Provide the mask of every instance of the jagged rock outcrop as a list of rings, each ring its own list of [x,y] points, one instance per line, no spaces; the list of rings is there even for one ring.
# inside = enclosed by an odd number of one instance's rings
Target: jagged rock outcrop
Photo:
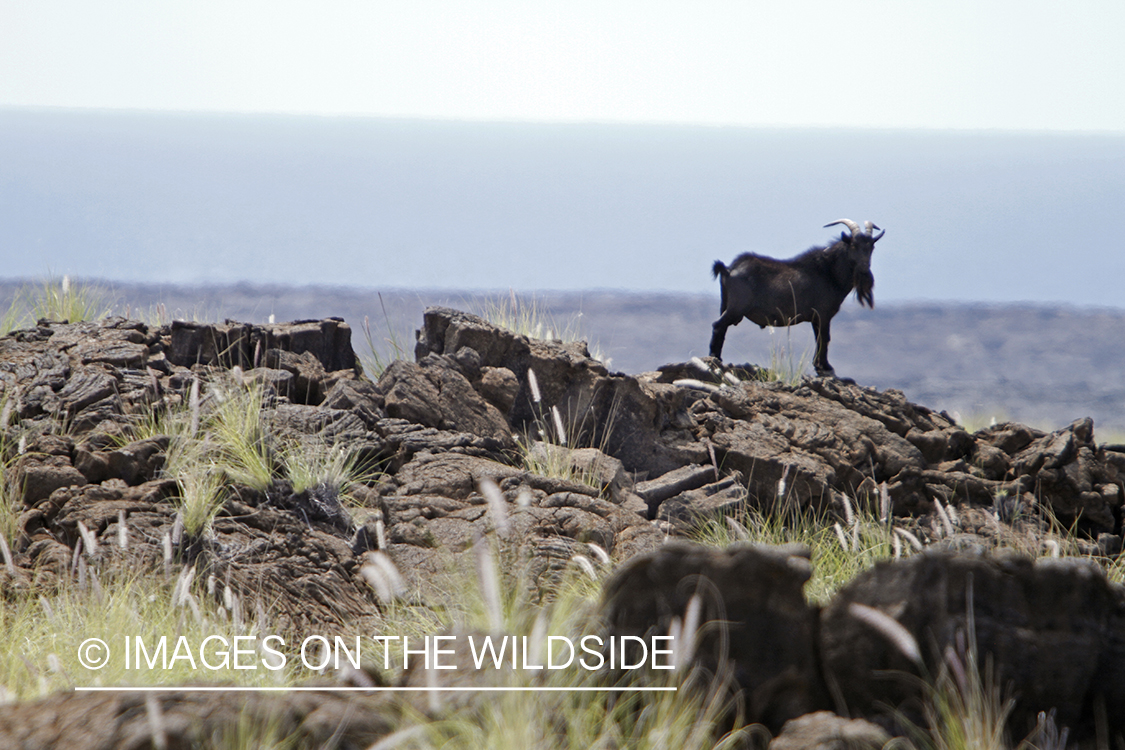
[[[528,566],[526,576],[534,582],[565,567],[575,554],[589,554],[584,545],[592,542],[606,552],[620,556],[632,554],[639,548],[658,546],[664,536],[643,517],[606,497],[596,487],[565,479],[546,477],[485,458],[453,453],[420,453],[379,488],[389,554],[408,578],[425,590],[427,574],[432,570],[433,560],[419,567],[419,557],[446,558],[465,553],[478,538],[494,531],[520,551],[515,556]],[[503,519],[492,512],[479,486],[485,478],[496,482],[507,506]]]
[[[266,384],[264,420],[278,435],[316,436],[318,440],[347,442],[371,461],[397,449],[372,428],[386,418],[380,395],[372,385],[359,382],[348,326],[338,319],[265,326],[229,323],[211,325],[178,323],[153,329],[137,321],[112,318],[96,323],[63,324],[41,321],[35,328],[0,339],[0,394],[9,451],[20,501],[19,534],[10,544],[16,567],[27,570],[10,582],[15,586],[53,586],[75,575],[78,562],[105,569],[162,570],[170,551],[176,564],[193,565],[201,579],[215,575],[243,599],[246,613],[265,605],[282,630],[364,623],[376,607],[371,590],[356,573],[361,563],[351,549],[352,528],[333,497],[324,502],[279,483],[263,494],[241,488],[221,511],[205,538],[187,538],[173,502],[182,492],[175,479],[162,473],[169,440],[164,436],[129,441],[126,427],[144,408],[187,403],[192,381],[204,383],[235,366],[244,367],[243,379]],[[78,555],[82,526],[97,546]],[[253,367],[267,360],[281,369]],[[203,396],[203,410],[210,408],[211,396]]]
[[[901,735],[904,719],[925,727],[925,685],[944,673],[950,676],[947,688],[969,695],[968,679],[979,679],[1015,702],[1008,725],[1017,739],[1035,730],[1041,712],[1054,712],[1054,721],[1077,739],[1095,737],[1099,720],[1112,737],[1125,735],[1125,682],[1125,587],[1109,583],[1102,568],[1090,561],[1040,559],[1013,554],[996,557],[931,551],[898,561],[881,563],[853,579],[821,611],[807,604],[801,590],[811,571],[806,548],[737,544],[723,550],[670,542],[656,552],[637,557],[619,569],[605,585],[603,612],[611,636],[684,633],[692,596],[701,600],[697,645],[690,665],[716,675],[732,674],[742,691],[743,709],[751,721],[762,722],[774,732],[805,714],[832,707],[841,715],[871,719]]]
[[[899,562],[878,564],[846,585],[820,615],[820,648],[831,689],[848,704],[838,709],[869,717],[878,716],[889,726],[896,720],[890,712],[897,708],[921,723],[919,677],[939,675],[943,668],[965,675],[973,664],[982,669],[988,663],[996,686],[1011,686],[1015,704],[1010,721],[1014,735],[1025,736],[1035,727],[1037,714],[1055,709],[1057,724],[1092,737],[1095,717],[1101,712],[1113,733],[1125,732],[1125,686],[1125,587],[1107,582],[1104,570],[1092,561],[1040,559],[1012,554],[996,557],[958,555],[948,552],[927,552]],[[893,619],[913,636],[926,667],[924,676],[893,639],[856,614],[855,605],[873,608]]]
[[[504,415],[497,407],[483,398],[463,374],[455,360],[429,355],[416,364],[400,361],[391,364],[379,380],[378,387],[383,396],[385,411],[389,417],[444,430],[464,432],[496,440],[509,449],[513,444],[512,432]]]
[[[549,412],[553,407],[560,412],[571,444],[594,445],[621,461],[627,470],[655,476],[691,463],[707,462],[706,448],[680,435],[665,434],[665,428],[675,421],[675,412],[682,408],[683,394],[674,387],[649,383],[618,373],[609,373],[603,364],[591,358],[584,343],[561,343],[532,340],[497,328],[476,316],[447,308],[431,308],[426,311],[416,350],[420,363],[436,353],[475,362],[483,373],[486,368],[511,372],[519,384],[507,416],[516,433],[533,433],[542,427],[551,432],[555,429]],[[535,399],[528,373],[533,371],[539,397]]]
[[[1121,533],[1121,511],[1125,496],[1125,456],[1097,446],[1090,421],[1086,418],[1050,434],[1015,424],[1001,424],[971,436],[948,416],[908,402],[900,391],[880,392],[830,379],[807,379],[796,385],[733,379],[705,363],[674,365],[634,377],[610,373],[579,345],[533,341],[494,328],[476,316],[445,308],[427,309],[417,351],[422,363],[438,355],[473,364],[463,373],[469,381],[488,368],[510,372],[520,384],[507,416],[516,433],[552,428],[547,412],[554,407],[568,419],[572,442],[597,446],[620,461],[643,485],[680,470],[701,478],[709,464],[716,469],[715,483],[738,471],[750,502],[767,510],[779,502],[818,507],[838,506],[841,494],[872,508],[883,484],[897,515],[931,514],[935,503],[993,508],[1008,515],[1044,504],[1064,526],[1074,525],[1091,536]],[[663,517],[689,518],[693,507],[707,513],[725,505],[712,499],[723,490],[691,481],[676,495],[642,489],[654,518],[663,502],[670,504]],[[688,375],[706,381],[704,391],[675,385]],[[535,400],[528,372],[533,372],[540,400]]]
[[[255,325],[230,321],[220,324],[175,321],[161,330],[162,337],[166,336],[164,348],[168,360],[174,365],[188,367],[198,364],[230,368],[236,366],[246,370],[258,367],[271,360],[275,363],[292,363],[293,368],[305,353],[326,372],[354,370],[357,362],[351,343],[350,327],[339,317],[320,320],[308,320],[276,325]]]
[[[35,327],[0,338],[0,397],[11,401],[12,418],[40,422],[55,421],[74,434],[109,430],[128,421],[128,416],[170,394],[183,394],[191,380],[207,369],[240,367],[248,376],[270,383],[277,393],[296,403],[318,405],[338,381],[357,378],[356,361],[350,342],[350,328],[340,319],[263,326],[228,322],[221,324],[174,323],[154,329],[135,319],[108,318],[101,321],[70,324],[41,321]]]
[[[933,514],[936,503],[962,509],[964,544],[988,544],[982,525],[989,515],[1001,522],[1046,506],[1064,523],[1098,538],[1097,550],[1120,550],[1125,457],[1096,445],[1089,419],[1050,434],[1008,423],[970,435],[944,415],[910,403],[896,391],[879,392],[833,380],[807,379],[793,386],[745,380],[748,370],[719,371],[710,363],[684,363],[634,377],[611,373],[581,345],[529,340],[460,311],[432,307],[425,314],[415,363],[394,362],[375,384],[358,379],[347,324],[335,319],[275,325],[177,323],[157,329],[119,318],[69,325],[45,322],[0,340],[0,380],[10,420],[67,426],[66,436],[41,429],[18,465],[25,508],[62,507],[49,499],[60,490],[119,481],[131,487],[159,478],[166,443],[150,440],[121,445],[122,427],[142,405],[186,400],[192,382],[238,364],[243,379],[266,388],[264,422],[278,435],[345,445],[364,462],[387,472],[372,499],[399,558],[414,566],[440,549],[455,554],[491,526],[478,485],[485,475],[500,483],[507,503],[529,537],[594,541],[618,557],[652,548],[669,531],[690,529],[701,516],[732,515],[748,504],[768,511],[778,504],[840,509],[842,496],[871,509],[884,489],[896,516]],[[523,451],[544,465],[559,451],[574,465],[582,451],[558,448],[565,439],[619,465],[610,478],[564,484],[516,467]],[[943,534],[939,525],[916,529],[930,541]],[[699,388],[677,384],[690,375],[703,382]],[[472,465],[474,471],[458,472],[448,467]]]

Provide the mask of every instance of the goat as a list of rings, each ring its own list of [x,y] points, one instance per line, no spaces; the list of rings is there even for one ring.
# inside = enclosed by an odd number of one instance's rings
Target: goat
[[[721,317],[714,323],[710,347],[711,356],[720,360],[727,329],[745,318],[761,326],[789,326],[809,321],[814,329],[817,349],[814,364],[818,377],[836,377],[827,357],[831,320],[853,288],[860,304],[873,307],[873,276],[869,267],[874,245],[886,232],[872,236],[872,231],[881,229],[868,220],[864,230],[849,219],[840,219],[824,226],[845,225],[850,233],[842,233],[838,241],[826,247],[815,247],[789,260],[784,261],[751,253],[740,254],[729,268],[720,261],[714,262],[712,274],[721,281]]]

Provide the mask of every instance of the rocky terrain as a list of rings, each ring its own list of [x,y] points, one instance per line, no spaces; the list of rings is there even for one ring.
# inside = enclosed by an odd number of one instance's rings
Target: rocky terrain
[[[875,309],[862,309],[849,300],[833,322],[832,360],[841,374],[873,388],[902,390],[911,401],[945,411],[976,427],[1010,419],[1050,431],[1086,415],[1093,418],[1102,439],[1125,444],[1125,347],[1125,310],[1024,304],[996,305],[885,301],[877,287]],[[440,304],[477,312],[510,295],[436,290],[377,290],[378,279],[371,280],[376,289],[241,285],[188,287],[111,283],[102,285],[116,313],[208,321],[227,318],[264,324],[271,314],[279,321],[339,315],[358,328],[367,316],[377,348],[393,354],[384,339],[392,336],[409,349],[424,308]],[[713,294],[635,293],[600,290],[577,293],[547,292],[518,296],[525,304],[533,301],[558,330],[575,329],[599,358],[608,359],[611,368],[634,374],[707,352],[711,324],[717,315],[718,287]],[[730,331],[728,358],[768,365],[776,349],[795,366],[814,351],[810,325],[769,333],[745,323]],[[0,310],[15,296],[21,282],[0,281]],[[357,334],[356,351],[366,355],[366,341]]]
[[[45,322],[0,339],[0,378],[5,430],[17,424],[26,436],[16,467],[21,487],[18,533],[0,577],[0,600],[14,601],[73,579],[82,546],[99,549],[99,563],[158,571],[168,564],[163,539],[171,539],[174,563],[216,577],[293,633],[326,628],[370,632],[381,603],[360,572],[369,552],[385,553],[404,577],[409,598],[422,603],[442,595],[429,585],[449,564],[471,566],[475,540],[498,535],[526,565],[533,593],[547,597],[560,571],[595,543],[619,565],[605,589],[601,616],[610,635],[666,634],[696,606],[703,622],[724,622],[700,637],[692,662],[699,671],[728,676],[749,721],[765,724],[778,747],[815,746],[802,732],[865,737],[873,748],[903,730],[904,717],[923,723],[919,679],[991,661],[1001,683],[1015,686],[1014,735],[1065,730],[1079,743],[1125,737],[1125,593],[1092,558],[1113,561],[1122,552],[1125,452],[1100,444],[1087,417],[1050,432],[1006,421],[971,434],[946,413],[909,402],[903,393],[808,377],[793,385],[758,381],[752,366],[723,369],[704,359],[667,365],[638,375],[623,374],[590,357],[586,345],[529,339],[452,308],[427,308],[411,360],[396,360],[372,383],[357,369],[352,328],[340,318],[275,324],[177,322],[156,328],[124,318],[74,324]],[[147,407],[186,402],[193,384],[226,377],[257,384],[268,393],[262,417],[274,432],[344,445],[381,475],[355,491],[367,513],[357,525],[334,499],[276,482],[265,491],[238,488],[206,533],[193,537],[178,527],[176,479],[162,472],[167,440],[121,441],[132,416]],[[802,589],[812,568],[807,548],[738,545],[716,550],[682,541],[704,518],[738,517],[749,508],[771,513],[811,511],[846,518],[859,510],[884,519],[927,549],[862,573],[823,607],[808,603]],[[141,695],[59,694],[39,701],[0,706],[0,747],[147,747],[152,740]],[[386,733],[402,705],[382,696],[342,697],[306,694],[246,699],[250,712],[282,704],[290,726],[310,743],[364,748]],[[179,747],[231,718],[230,699],[171,692],[156,698]],[[1048,514],[1075,531],[1081,559],[1040,560],[992,550]],[[565,479],[538,472],[522,456],[537,453],[577,467]],[[124,522],[137,545],[115,546]],[[1039,553],[1045,543],[1032,532],[1026,548]]]

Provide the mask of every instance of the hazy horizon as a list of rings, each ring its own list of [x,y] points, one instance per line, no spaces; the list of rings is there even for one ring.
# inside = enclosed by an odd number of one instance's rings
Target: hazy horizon
[[[509,299],[513,293],[521,300],[530,301],[542,298],[580,298],[584,295],[621,295],[638,299],[656,297],[713,298],[718,314],[719,288],[716,280],[713,293],[670,289],[637,290],[606,287],[592,287],[584,289],[548,289],[493,288],[365,286],[361,284],[283,283],[258,283],[243,280],[223,283],[205,281],[178,283],[158,281],[134,281],[48,272],[31,276],[9,276],[0,272],[0,303],[11,298],[3,293],[5,288],[36,287],[47,282],[59,283],[65,275],[70,283],[92,286],[107,292],[111,299],[133,289],[157,287],[177,296],[190,294],[197,291],[211,296],[228,292],[266,296],[294,294],[303,297],[313,294],[345,293],[349,295],[370,295],[374,301],[381,294],[428,297],[441,296],[454,300],[459,296]],[[936,307],[945,308],[1063,309],[1084,312],[1125,312],[1125,304],[1111,305],[1077,302],[1030,300],[998,301],[962,299],[916,298],[877,301],[877,306],[899,309]],[[843,309],[858,308],[853,296],[848,296]]]
[[[49,273],[129,282],[185,284],[261,283],[343,285],[374,289],[581,290],[608,289],[718,294],[709,266],[748,250],[786,258],[837,236],[822,225],[840,217],[874,221],[887,230],[873,258],[876,302],[1035,302],[1120,307],[1125,254],[1116,252],[1120,206],[1125,204],[1125,135],[765,128],[652,125],[563,125],[276,116],[101,112],[0,108],[0,245],[6,278],[40,278]]]

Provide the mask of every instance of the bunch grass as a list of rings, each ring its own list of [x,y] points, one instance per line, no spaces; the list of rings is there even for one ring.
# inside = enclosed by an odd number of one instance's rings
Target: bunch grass
[[[17,425],[9,426],[11,415],[14,410],[14,400],[10,392],[6,392],[0,399],[0,532],[8,542],[14,540],[18,527],[18,516],[22,508],[21,496],[17,465],[20,453],[21,437],[25,440],[24,433]]]
[[[764,382],[779,382],[789,386],[794,386],[800,383],[812,362],[813,356],[813,346],[809,345],[797,355],[792,340],[792,327],[785,327],[785,343],[779,342],[775,336],[776,328],[770,327],[770,363],[768,367],[757,371],[759,379]]]
[[[333,445],[317,437],[284,437],[274,432],[262,417],[269,401],[262,386],[238,377],[218,376],[207,387],[195,382],[187,399],[172,400],[136,416],[125,439],[136,440],[165,435],[169,441],[163,474],[177,481],[180,491],[176,500],[186,531],[192,536],[205,533],[235,486],[244,486],[264,493],[278,481],[286,481],[295,494],[319,486],[329,488],[345,500],[356,486],[376,480],[378,473],[360,463],[358,456],[343,444]],[[190,395],[205,392],[205,396]]]
[[[99,285],[73,281],[67,276],[58,277],[49,275],[37,284],[26,284],[17,289],[7,308],[0,317],[0,335],[5,335],[14,330],[31,326],[39,319],[61,322],[77,322],[98,320],[111,314],[113,309],[113,295],[108,289]]]
[[[370,380],[378,380],[386,369],[395,360],[409,359],[410,353],[407,338],[391,321],[381,294],[378,294],[383,317],[384,333],[380,339],[373,333],[369,316],[364,317],[363,330],[366,349],[359,357],[361,369]]]
[[[0,631],[6,635],[0,642],[0,685],[15,700],[29,700],[78,686],[149,685],[170,685],[197,682],[204,673],[214,682],[234,685],[265,686],[294,680],[294,673],[288,666],[277,672],[262,668],[253,669],[192,670],[185,660],[171,662],[168,669],[149,669],[147,664],[126,670],[123,656],[124,636],[141,637],[150,655],[161,636],[167,636],[169,655],[180,635],[196,646],[209,636],[218,635],[230,641],[250,629],[261,628],[265,623],[237,623],[192,582],[186,593],[192,600],[174,601],[178,579],[151,573],[119,570],[106,572],[99,585],[71,585],[52,591],[5,601],[0,608]],[[79,646],[88,638],[102,638],[114,654],[100,670],[87,669],[78,661]]]
[[[27,315],[21,305],[20,295],[16,294],[10,301],[7,308],[0,315],[0,336],[4,336],[20,327],[22,322]]]
[[[494,325],[533,339],[566,343],[586,341],[591,357],[608,366],[612,363],[596,342],[590,343],[582,328],[582,312],[576,313],[564,322],[560,322],[543,302],[533,296],[525,297],[510,291],[508,295],[486,298],[473,306],[478,315]]]
[[[798,508],[794,502],[783,507],[780,512],[766,512],[746,505],[738,513],[724,517],[711,517],[702,520],[692,536],[697,541],[705,545],[722,547],[738,542],[748,542],[772,545],[797,543],[807,545],[811,551],[812,577],[805,587],[806,598],[817,604],[826,604],[841,586],[879,561],[893,559],[895,549],[892,525],[867,512],[856,511],[853,524],[843,529],[844,543],[836,529],[838,523],[827,510],[818,511]]]
[[[83,283],[74,283],[66,275],[60,279],[49,275],[38,287],[25,287],[22,291],[22,305],[28,312],[32,320],[45,319],[55,321],[79,322],[96,320],[106,317],[112,312],[113,306],[108,290],[98,285]]]
[[[260,384],[232,384],[219,381],[213,384],[210,392],[211,410],[203,426],[215,457],[214,463],[226,473],[230,481],[260,491],[266,491],[275,477],[274,450],[262,420],[262,411],[265,404],[263,389]]]
[[[1014,706],[1014,700],[1005,696],[995,679],[990,665],[980,665],[974,648],[956,673],[946,667],[927,691],[926,718],[930,729],[920,737],[920,744],[933,750],[1010,750],[1012,745],[1008,735],[1007,720]]]
[[[560,328],[552,313],[535,297],[526,298],[516,295],[513,290],[508,296],[485,298],[479,305],[477,313],[492,324],[530,338],[546,340],[572,341],[577,340],[577,331],[572,327]]]
[[[598,475],[592,466],[583,467],[575,460],[574,453],[575,448],[542,441],[523,440],[520,445],[521,464],[524,469],[534,474],[545,477],[556,478],[596,488],[599,484]]]

